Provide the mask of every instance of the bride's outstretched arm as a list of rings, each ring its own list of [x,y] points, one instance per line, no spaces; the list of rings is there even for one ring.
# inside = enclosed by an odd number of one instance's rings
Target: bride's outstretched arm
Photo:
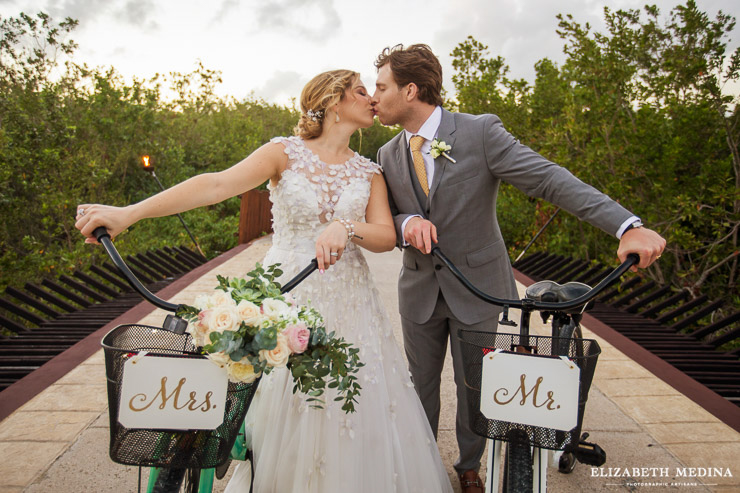
[[[199,207],[214,204],[254,188],[269,179],[276,180],[288,162],[282,145],[275,143],[268,143],[237,164],[223,171],[198,175],[138,203],[123,207],[116,207],[97,204],[80,204],[77,211],[84,210],[84,214],[78,217],[75,227],[85,236],[88,243],[96,242],[91,233],[99,226],[105,226],[113,238],[140,219],[167,216]]]

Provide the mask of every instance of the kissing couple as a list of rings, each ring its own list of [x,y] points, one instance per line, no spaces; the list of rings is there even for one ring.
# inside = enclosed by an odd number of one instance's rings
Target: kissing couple
[[[291,137],[277,137],[225,171],[198,175],[141,202],[121,208],[96,204],[80,204],[76,226],[91,244],[93,229],[104,225],[113,237],[141,219],[170,215],[225,200],[269,181],[274,233],[264,264],[280,263],[288,280],[315,256],[321,273],[308,278],[292,292],[298,304],[310,303],[323,315],[328,329],[358,347],[363,366],[357,374],[362,390],[355,414],[346,414],[329,398],[324,409],[311,408],[305,396],[293,393],[289,369],[275,370],[263,378],[246,418],[255,458],[254,490],[258,493],[405,492],[452,492],[452,487],[438,451],[436,439],[440,410],[440,379],[449,340],[457,390],[456,435],[460,454],[454,464],[463,493],[484,492],[478,472],[486,441],[468,427],[458,330],[465,329],[496,331],[499,309],[470,295],[429,253],[434,243],[484,292],[503,298],[518,297],[514,277],[495,212],[499,184],[504,180],[530,196],[544,198],[619,239],[618,257],[639,253],[641,269],[651,264],[664,250],[665,240],[613,200],[517,141],[496,116],[453,113],[442,108],[442,67],[428,45],[386,48],[378,57],[376,86],[372,96],[355,71],[335,70],[319,74],[304,87],[300,98],[301,116]],[[398,289],[406,362],[394,338],[392,328],[360,248],[382,253],[396,247],[404,250]],[[400,125],[404,130],[379,150],[376,164],[349,148],[350,137],[357,129],[371,127],[375,116],[385,125]],[[225,491],[248,493],[251,479],[247,468],[238,466]]]

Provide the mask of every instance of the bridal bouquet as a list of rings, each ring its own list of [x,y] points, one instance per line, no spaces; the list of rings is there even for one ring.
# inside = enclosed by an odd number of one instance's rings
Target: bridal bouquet
[[[355,374],[363,364],[359,359],[359,350],[333,333],[327,333],[321,316],[315,309],[297,304],[289,294],[281,294],[280,285],[273,280],[283,274],[277,263],[266,268],[259,264],[244,278],[229,278],[217,276],[219,284],[213,293],[197,296],[193,306],[184,305],[177,314],[189,321],[188,332],[210,360],[225,368],[231,381],[249,383],[275,368],[286,367],[290,369],[294,382],[293,392],[299,390],[308,395],[313,407],[323,407],[322,395],[327,387],[336,389],[339,395],[334,400],[344,400],[342,408],[345,412],[354,412],[354,404],[361,388]]]

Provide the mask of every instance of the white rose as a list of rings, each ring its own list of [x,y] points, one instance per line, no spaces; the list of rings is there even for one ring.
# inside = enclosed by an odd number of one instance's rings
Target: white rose
[[[210,308],[208,297],[207,295],[203,294],[201,294],[196,297],[194,301],[194,306],[200,310],[204,310]]]
[[[245,358],[237,362],[233,362],[227,366],[227,371],[230,381],[240,383],[253,383],[260,374],[255,373],[253,365],[249,363],[249,359]]]
[[[266,361],[269,366],[278,368],[286,366],[291,352],[286,338],[281,334],[277,334],[277,346],[273,349],[268,351],[264,349],[259,351],[260,358]]]
[[[208,302],[210,305],[210,307],[230,306],[232,307],[237,305],[229,293],[221,290],[217,290],[208,298]]]
[[[277,320],[284,316],[289,315],[290,309],[288,305],[284,302],[278,299],[268,298],[263,301],[262,306],[262,311],[264,315],[273,320]]]
[[[221,333],[225,331],[236,331],[239,327],[240,320],[235,306],[219,306],[212,309],[211,312],[207,318],[208,322],[208,327],[210,331],[215,331]]]
[[[207,354],[208,359],[217,365],[222,368],[232,362],[230,356],[222,351],[218,352],[212,353]]]

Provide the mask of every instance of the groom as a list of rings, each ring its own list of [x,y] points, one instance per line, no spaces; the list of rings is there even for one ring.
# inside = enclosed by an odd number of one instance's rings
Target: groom
[[[477,287],[494,296],[502,298],[518,298],[512,270],[495,214],[497,193],[501,181],[506,181],[530,196],[544,198],[621,240],[617,254],[623,261],[631,251],[640,255],[639,268],[645,268],[660,256],[666,241],[655,232],[643,227],[638,218],[605,195],[580,181],[565,169],[547,160],[519,142],[505,130],[499,118],[494,115],[473,115],[449,112],[441,108],[442,68],[429,46],[417,44],[404,49],[402,45],[384,49],[376,61],[378,75],[373,100],[377,116],[383,125],[400,125],[405,129],[379,150],[377,160],[384,170],[399,245],[403,250],[403,264],[399,281],[399,301],[405,349],[414,383],[436,437],[440,410],[440,380],[447,344],[450,338],[457,393],[456,433],[460,454],[455,464],[464,493],[484,492],[477,472],[486,441],[468,428],[461,356],[456,337],[460,329],[495,330],[500,309],[471,295],[429,252],[433,243],[437,243],[441,249]],[[430,149],[435,139],[452,147],[446,154],[433,158]]]

